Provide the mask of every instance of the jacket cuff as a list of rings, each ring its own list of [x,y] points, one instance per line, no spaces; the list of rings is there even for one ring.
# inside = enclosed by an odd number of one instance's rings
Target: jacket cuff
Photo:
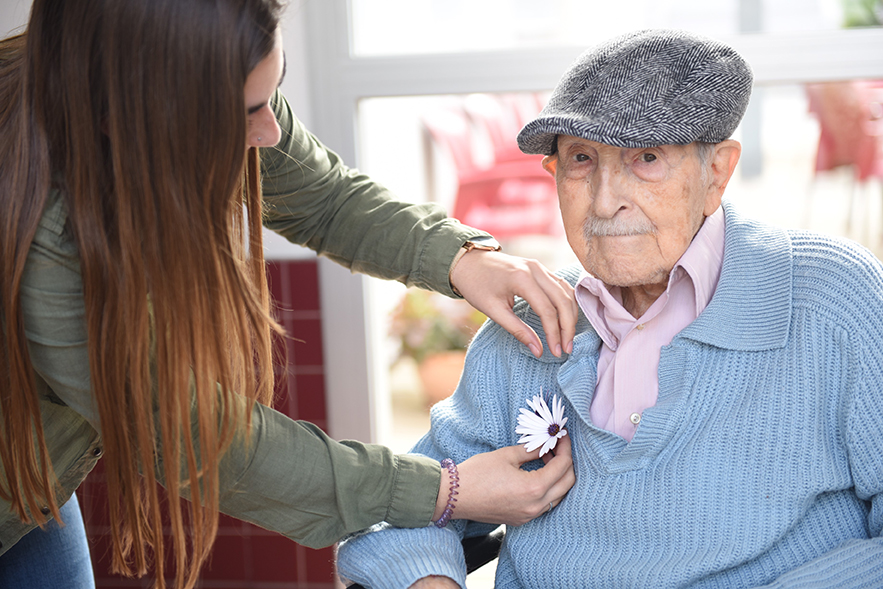
[[[441,477],[441,468],[438,462],[427,457],[414,455],[395,455],[396,473],[386,519],[388,523],[400,527],[421,527],[429,524],[435,510]]]
[[[445,227],[426,240],[421,256],[419,267],[419,278],[414,285],[433,290],[452,298],[463,298],[453,291],[450,281],[450,274],[459,253],[466,242],[474,238],[491,236],[486,232],[463,225],[452,219],[448,219]]]

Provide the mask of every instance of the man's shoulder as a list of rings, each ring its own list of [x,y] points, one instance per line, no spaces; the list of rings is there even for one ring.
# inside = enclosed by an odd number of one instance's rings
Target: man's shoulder
[[[802,285],[809,286],[823,284],[829,286],[834,284],[859,286],[864,285],[876,290],[883,286],[883,265],[873,252],[864,246],[849,239],[801,230],[787,230],[792,245],[795,286]]]
[[[503,350],[515,350],[533,359],[531,352],[512,335],[492,320],[488,320],[478,333],[469,348],[481,348],[494,350],[495,353],[504,353]],[[547,338],[539,316],[524,299],[518,298],[513,308],[515,315],[535,331],[543,344],[544,352],[539,361],[546,362],[563,362],[562,358],[555,357],[548,351]],[[574,286],[578,281],[583,272],[583,268],[579,265],[575,264],[555,271],[555,274]]]
[[[859,288],[879,289],[883,278],[883,266],[878,258],[865,247],[851,240],[804,229],[781,228],[742,216],[730,205],[727,218],[727,248],[733,250],[725,253],[725,267],[729,258],[731,265],[735,264],[748,280],[750,276],[763,277],[770,272],[783,270],[789,266],[792,274],[792,288],[797,290],[805,288],[831,289],[832,285],[852,284]]]

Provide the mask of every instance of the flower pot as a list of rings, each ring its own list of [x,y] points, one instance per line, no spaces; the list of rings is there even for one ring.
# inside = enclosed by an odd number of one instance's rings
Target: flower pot
[[[455,390],[464,366],[466,350],[452,350],[448,351],[438,352],[427,355],[419,365],[418,370],[423,389],[424,399],[429,407],[451,395]]]

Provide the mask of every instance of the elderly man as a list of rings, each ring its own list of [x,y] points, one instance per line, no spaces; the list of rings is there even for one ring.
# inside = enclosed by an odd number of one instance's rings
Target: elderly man
[[[774,228],[745,218],[722,196],[739,157],[741,146],[730,138],[748,104],[751,71],[735,50],[714,41],[674,31],[644,31],[622,36],[584,54],[565,75],[544,111],[517,138],[523,151],[547,154],[543,166],[555,177],[568,241],[584,267],[561,272],[576,288],[582,315],[571,355],[533,357],[500,327],[489,322],[471,345],[457,394],[433,409],[431,430],[414,451],[454,461],[517,442],[516,420],[527,399],[541,393],[562,397],[578,480],[564,500],[530,523],[509,528],[497,569],[497,587],[653,587],[883,587],[883,266],[856,244],[812,233]],[[457,522],[444,528],[382,529],[346,541],[339,549],[340,576],[372,587],[465,586],[460,537],[487,531],[481,524]],[[539,330],[537,316],[522,302],[520,316]]]

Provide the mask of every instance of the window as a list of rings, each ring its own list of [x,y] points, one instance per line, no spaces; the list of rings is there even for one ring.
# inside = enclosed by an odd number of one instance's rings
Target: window
[[[883,28],[840,29],[844,3],[839,0],[726,0],[719,2],[659,0],[625,0],[615,3],[556,0],[541,3],[514,0],[329,0],[304,4],[311,54],[312,130],[351,164],[359,166],[397,190],[403,199],[428,198],[419,188],[422,152],[418,150],[419,110],[445,97],[484,93],[549,91],[572,60],[589,45],[621,31],[649,26],[684,28],[726,40],[742,52],[755,70],[756,89],[750,111],[738,133],[745,149],[741,166],[748,172],[731,185],[728,193],[757,195],[754,205],[746,203],[747,212],[773,208],[770,203],[793,203],[784,214],[787,225],[804,214],[805,194],[811,194],[815,206],[837,191],[812,188],[812,138],[817,124],[808,113],[804,84],[824,80],[883,79]],[[378,434],[389,430],[384,345],[385,321],[370,301],[383,298],[369,281],[327,264],[322,265],[323,290],[332,293],[326,325],[330,333],[364,334],[361,369],[350,348],[347,354],[326,354],[332,435],[385,441]],[[362,416],[354,421],[344,415],[374,397],[372,427],[362,427]],[[781,176],[781,169],[800,170],[802,180]],[[836,225],[836,215],[821,215]],[[336,385],[334,375],[348,375]],[[849,198],[835,197],[840,207]],[[348,423],[338,431],[334,423]]]

